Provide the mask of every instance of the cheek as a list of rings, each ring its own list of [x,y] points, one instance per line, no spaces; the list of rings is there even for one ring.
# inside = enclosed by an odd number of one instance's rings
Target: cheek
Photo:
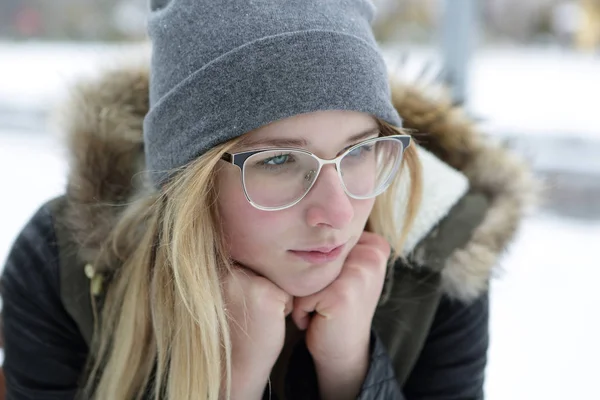
[[[363,227],[366,223],[370,215],[374,205],[376,199],[369,199],[365,200],[353,200],[354,213],[355,217],[354,216],[355,223]]]
[[[278,248],[276,243],[281,242],[285,228],[289,223],[285,213],[261,211],[253,207],[247,200],[243,192],[239,179],[232,179],[230,177],[222,180],[220,185],[218,204],[223,230],[232,258],[244,263],[252,264],[256,254],[266,255]]]

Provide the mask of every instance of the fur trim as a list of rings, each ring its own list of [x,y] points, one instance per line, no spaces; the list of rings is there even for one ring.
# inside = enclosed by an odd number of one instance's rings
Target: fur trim
[[[462,172],[469,180],[471,190],[485,194],[490,204],[482,223],[475,229],[470,242],[463,248],[458,249],[448,258],[442,271],[442,283],[445,293],[452,297],[465,301],[471,300],[486,290],[493,268],[512,240],[521,221],[534,204],[537,196],[538,186],[528,166],[509,150],[478,132],[474,122],[467,117],[462,109],[454,106],[442,90],[430,90],[392,81],[393,102],[403,118],[405,127],[412,130],[419,143],[452,167]]]
[[[67,191],[68,211],[67,222],[81,248],[81,257],[86,263],[96,260],[103,242],[114,223],[133,197],[151,190],[144,175],[142,123],[148,109],[148,68],[135,66],[108,72],[99,80],[82,84],[75,88],[65,116],[70,169]],[[447,261],[442,273],[444,291],[451,296],[463,300],[470,300],[485,290],[494,265],[513,237],[518,226],[533,198],[534,180],[525,164],[503,147],[488,140],[476,130],[474,122],[470,120],[443,95],[433,97],[428,93],[442,93],[392,80],[393,102],[403,119],[405,127],[411,130],[419,144],[451,167],[468,177],[470,189],[481,192],[488,197],[490,206],[484,220],[476,229],[470,242],[463,248],[456,250]]]
[[[149,74],[146,68],[111,71],[95,82],[84,82],[74,88],[70,101],[62,111],[61,118],[65,123],[69,162],[69,174],[66,192],[67,208],[65,221],[80,246],[80,257],[86,262],[95,262],[105,239],[125,206],[145,185],[140,172],[144,169],[143,136],[143,119],[148,110],[149,98]]]
[[[410,256],[420,242],[428,236],[440,221],[450,212],[452,208],[468,191],[469,185],[467,178],[461,173],[455,170],[421,147],[416,144],[422,171],[422,197],[418,211],[404,244],[403,255]],[[396,211],[398,220],[398,226],[402,226],[405,216],[406,207],[409,200],[410,180],[408,169],[402,169],[403,176],[398,190]]]

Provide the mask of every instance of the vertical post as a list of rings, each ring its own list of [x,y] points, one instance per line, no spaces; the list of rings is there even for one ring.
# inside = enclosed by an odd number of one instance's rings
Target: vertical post
[[[468,70],[471,54],[476,40],[478,16],[478,0],[440,0],[442,8],[441,19],[441,36],[442,56],[444,64],[445,72],[444,78],[446,83],[451,89],[454,102],[458,104],[466,103],[467,95]]]

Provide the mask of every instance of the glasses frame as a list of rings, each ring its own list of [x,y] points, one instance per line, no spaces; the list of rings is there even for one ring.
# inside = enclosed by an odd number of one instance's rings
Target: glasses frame
[[[243,191],[248,202],[254,207],[263,211],[277,211],[289,208],[299,203],[310,191],[316,182],[324,165],[334,164],[340,181],[345,192],[350,197],[356,199],[367,199],[375,197],[382,193],[389,187],[389,183],[383,185],[381,189],[374,194],[369,196],[355,196],[349,192],[343,180],[341,173],[341,160],[349,153],[355,149],[368,143],[383,140],[395,140],[401,143],[401,152],[399,160],[402,160],[405,151],[411,144],[411,135],[392,135],[388,136],[381,136],[365,140],[354,145],[345,150],[336,157],[332,159],[323,159],[311,152],[300,148],[264,148],[234,153],[224,153],[221,159],[226,162],[234,165],[239,168],[242,182]],[[315,176],[310,185],[303,195],[293,202],[287,205],[278,207],[264,207],[252,201],[248,194],[246,187],[244,170],[246,161],[252,156],[259,153],[268,151],[291,151],[300,152],[310,156],[318,161],[318,168]],[[395,175],[396,172],[390,176]]]

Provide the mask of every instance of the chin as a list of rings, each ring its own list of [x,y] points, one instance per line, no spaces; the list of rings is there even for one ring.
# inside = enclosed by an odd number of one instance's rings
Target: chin
[[[319,285],[298,287],[298,285],[291,287],[286,291],[292,296],[301,298],[310,296],[319,292],[325,288],[330,284],[328,282],[327,284]]]
[[[304,276],[297,277],[290,282],[290,284],[283,288],[287,293],[294,297],[306,297],[322,291],[324,289],[337,279],[341,271],[343,264],[341,265],[330,265],[326,274],[325,273],[322,268],[311,270]]]

